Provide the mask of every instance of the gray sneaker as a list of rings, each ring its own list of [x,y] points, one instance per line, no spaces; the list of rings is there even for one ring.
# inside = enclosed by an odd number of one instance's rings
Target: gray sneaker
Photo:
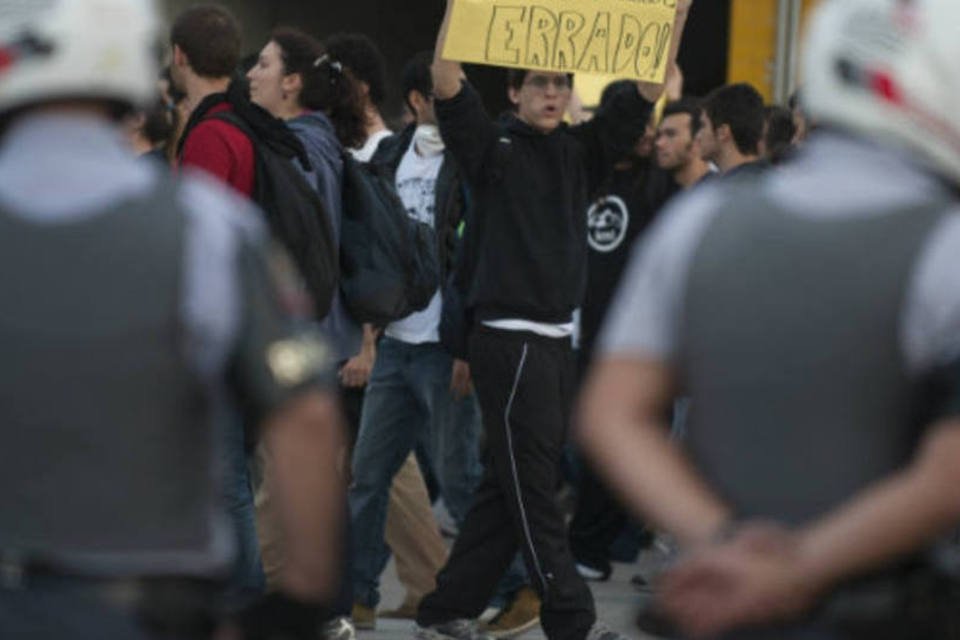
[[[457,619],[448,622],[422,627],[418,624],[415,628],[414,635],[415,640],[493,640],[492,636],[483,632],[476,621],[467,619]]]
[[[627,636],[619,632],[612,629],[605,624],[598,621],[591,628],[586,636],[586,640],[630,640]]]

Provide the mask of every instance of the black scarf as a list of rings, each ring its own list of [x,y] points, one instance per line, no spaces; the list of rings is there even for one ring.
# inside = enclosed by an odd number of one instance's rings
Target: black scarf
[[[191,114],[177,147],[177,157],[181,156],[185,141],[196,126],[207,117],[211,109],[221,104],[228,103],[236,115],[247,123],[258,139],[252,142],[269,145],[273,150],[288,158],[297,160],[307,173],[312,170],[308,155],[301,141],[283,120],[278,119],[261,107],[251,102],[247,94],[245,83],[234,78],[225,93],[215,93],[204,98]]]

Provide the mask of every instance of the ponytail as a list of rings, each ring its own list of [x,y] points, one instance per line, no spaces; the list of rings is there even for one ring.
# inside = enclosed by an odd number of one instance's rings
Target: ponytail
[[[299,96],[299,105],[304,109],[324,112],[332,121],[338,139],[344,147],[360,147],[366,137],[366,120],[357,84],[343,64],[330,56],[319,41],[296,29],[282,28],[273,32],[271,39],[279,47],[285,74],[297,73],[301,76],[303,88]]]

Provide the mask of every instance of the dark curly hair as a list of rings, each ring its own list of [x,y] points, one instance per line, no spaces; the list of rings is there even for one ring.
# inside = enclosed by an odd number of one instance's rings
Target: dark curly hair
[[[331,36],[325,42],[326,50],[332,58],[338,61],[359,81],[367,84],[369,88],[369,99],[379,110],[387,99],[387,75],[385,59],[376,44],[366,35],[351,33],[344,33]]]
[[[343,63],[326,51],[320,41],[295,28],[278,28],[271,35],[270,40],[279,47],[285,74],[298,74],[302,77],[303,88],[299,97],[300,105],[307,109],[326,113],[333,123],[338,138],[345,147],[360,147],[366,138],[365,124],[366,120],[355,79],[344,67]]]

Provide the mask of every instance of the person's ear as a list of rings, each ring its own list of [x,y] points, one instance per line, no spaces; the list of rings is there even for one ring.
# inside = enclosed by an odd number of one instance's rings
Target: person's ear
[[[732,140],[732,132],[730,126],[727,124],[723,124],[716,128],[715,132],[718,142],[728,142]]]
[[[426,100],[420,92],[416,90],[411,90],[407,95],[407,100],[414,112],[416,114],[421,112],[425,106]]]
[[[301,73],[292,73],[284,76],[281,83],[281,88],[285,95],[296,95],[302,92],[303,88],[303,81]]]
[[[185,67],[189,65],[189,61],[184,51],[180,47],[179,45],[174,44],[173,47],[172,63],[176,66],[180,68]]]

